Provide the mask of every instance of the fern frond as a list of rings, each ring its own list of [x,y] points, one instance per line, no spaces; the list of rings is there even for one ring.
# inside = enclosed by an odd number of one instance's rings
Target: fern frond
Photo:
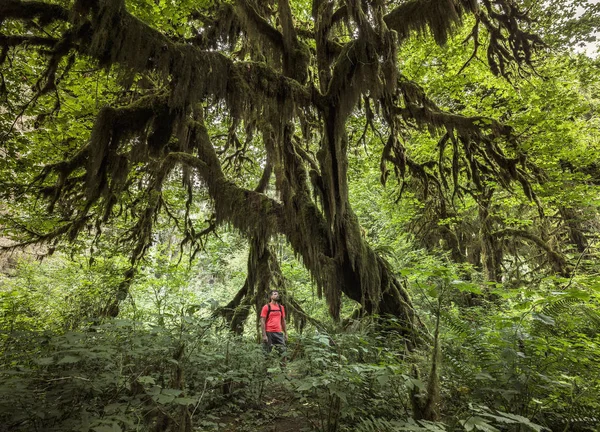
[[[559,300],[550,302],[542,308],[541,313],[550,317],[555,318],[562,314],[566,312],[570,312],[575,305],[582,303],[582,299],[577,297],[565,296]]]
[[[476,374],[473,369],[469,367],[469,363],[463,362],[459,360],[454,357],[448,352],[445,349],[442,353],[444,359],[446,363],[450,365],[460,376],[464,381],[469,382],[473,381]]]
[[[361,420],[353,429],[356,432],[403,432],[407,431],[420,432],[446,432],[446,425],[440,422],[424,421],[423,420],[417,421],[412,419],[402,420],[389,420],[371,416]]]
[[[445,327],[453,332],[459,337],[464,340],[474,353],[478,364],[481,370],[492,370],[497,362],[497,358],[482,341],[481,334],[471,328],[470,326],[456,318],[446,313],[442,313],[441,317]]]
[[[600,313],[596,310],[593,309],[586,305],[582,310],[584,314],[591,322],[596,328],[597,331],[600,332]]]
[[[535,334],[543,333],[554,328],[554,321],[562,315],[566,313],[570,313],[575,312],[574,309],[577,305],[579,309],[583,301],[580,297],[566,295],[558,300],[550,300],[535,316],[539,318],[533,322],[531,329],[532,333]]]
[[[592,431],[597,431],[600,425],[600,415],[598,414],[598,410],[593,407],[587,406],[579,406],[577,407],[572,407],[569,412],[556,411],[549,417],[553,419],[553,423],[557,426],[559,425],[560,429],[564,430],[568,426],[569,430]]]

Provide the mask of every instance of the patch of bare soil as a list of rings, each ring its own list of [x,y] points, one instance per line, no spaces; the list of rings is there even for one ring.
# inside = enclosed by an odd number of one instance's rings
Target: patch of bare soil
[[[314,430],[304,413],[295,399],[293,393],[282,384],[274,384],[269,387],[264,396],[263,409],[246,412],[236,417],[232,416],[225,416],[220,418],[218,422],[221,426],[218,430],[222,432],[309,432]]]

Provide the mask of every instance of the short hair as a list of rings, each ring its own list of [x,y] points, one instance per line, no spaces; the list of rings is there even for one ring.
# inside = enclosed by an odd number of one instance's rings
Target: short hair
[[[268,297],[271,297],[274,292],[280,293],[279,292],[279,290],[275,289],[273,289],[269,291]]]

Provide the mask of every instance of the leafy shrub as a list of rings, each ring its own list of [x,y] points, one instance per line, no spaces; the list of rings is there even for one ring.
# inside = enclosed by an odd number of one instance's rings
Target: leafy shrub
[[[258,376],[263,371],[256,367],[260,351],[244,340],[235,340],[213,328],[210,321],[186,316],[184,328],[152,326],[129,320],[115,319],[82,331],[70,331],[63,334],[37,331],[20,332],[10,335],[13,341],[3,357],[2,382],[0,389],[0,422],[12,430],[37,430],[58,431],[73,430],[101,432],[111,430],[165,430],[174,425],[192,421],[207,410],[227,402],[238,405],[257,399],[258,388],[251,384],[260,382]]]

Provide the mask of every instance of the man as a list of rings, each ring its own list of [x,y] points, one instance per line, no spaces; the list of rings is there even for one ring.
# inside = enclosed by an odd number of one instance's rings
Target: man
[[[280,304],[280,297],[277,290],[271,290],[269,295],[270,302],[263,307],[260,315],[260,319],[262,332],[262,340],[265,345],[266,351],[270,352],[274,345],[281,354],[285,351],[285,344],[287,340],[287,334],[285,318],[285,310],[284,306]]]

